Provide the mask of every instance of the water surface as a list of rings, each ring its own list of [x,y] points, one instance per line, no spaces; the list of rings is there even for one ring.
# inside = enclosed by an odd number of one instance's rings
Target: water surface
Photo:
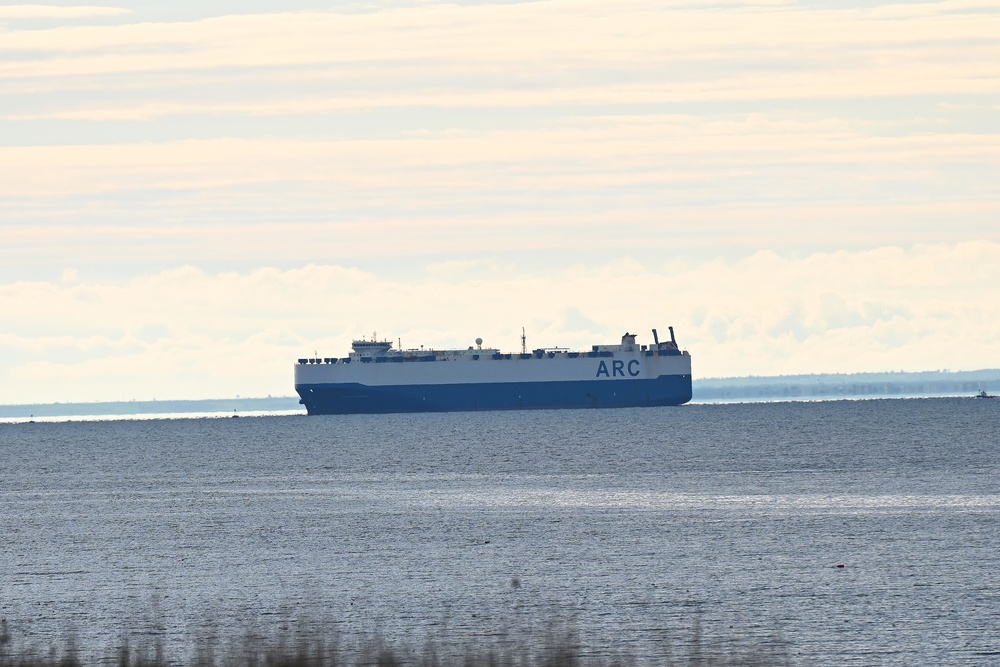
[[[200,638],[236,636],[250,629],[271,633],[309,618],[335,628],[347,646],[378,630],[390,642],[419,648],[428,639],[441,646],[523,644],[554,623],[576,630],[583,654],[648,659],[663,655],[665,642],[684,640],[697,622],[708,646],[779,647],[796,665],[978,665],[1000,660],[1000,487],[998,465],[1000,401],[924,399],[681,406],[677,408],[410,415],[94,421],[0,425],[0,612],[20,645],[47,646],[73,636],[85,655],[107,655],[124,636],[157,636],[174,655],[188,655]]]

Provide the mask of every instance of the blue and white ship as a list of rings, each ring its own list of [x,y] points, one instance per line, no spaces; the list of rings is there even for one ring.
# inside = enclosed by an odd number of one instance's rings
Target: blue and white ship
[[[482,347],[482,340],[477,338],[475,348],[434,350],[414,349],[396,350],[389,340],[354,340],[352,354],[343,358],[302,358],[295,366],[295,388],[309,415],[328,414],[629,407],[682,405],[692,398],[691,356],[677,347],[672,326],[669,341],[660,342],[654,328],[652,345],[636,345],[636,334],[626,333],[617,345],[593,345],[590,351],[571,351],[564,348],[539,348],[527,353],[522,335],[522,353],[502,353],[496,348]]]

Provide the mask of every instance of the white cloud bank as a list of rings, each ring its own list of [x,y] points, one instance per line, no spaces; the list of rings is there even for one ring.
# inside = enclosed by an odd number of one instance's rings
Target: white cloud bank
[[[763,251],[739,261],[679,262],[650,266],[628,261],[550,271],[526,271],[488,259],[431,266],[417,278],[390,280],[352,268],[313,265],[293,270],[261,269],[247,273],[208,274],[189,266],[116,284],[88,283],[69,270],[58,283],[20,283],[0,286],[0,305],[8,325],[0,336],[0,403],[281,395],[292,394],[292,364],[296,358],[310,355],[341,356],[347,352],[352,338],[373,333],[402,341],[403,346],[465,347],[480,335],[488,344],[515,351],[524,325],[532,346],[555,345],[586,348],[596,342],[615,342],[626,329],[648,338],[651,327],[675,327],[681,345],[693,353],[696,377],[897,370],[974,369],[1000,365],[1000,243],[968,243],[813,254],[799,259]]]

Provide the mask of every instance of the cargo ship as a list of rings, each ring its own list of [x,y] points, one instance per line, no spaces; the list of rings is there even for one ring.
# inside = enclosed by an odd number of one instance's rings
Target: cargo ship
[[[482,338],[466,349],[395,349],[389,340],[354,340],[348,357],[299,358],[294,368],[295,388],[309,415],[373,413],[674,406],[688,402],[692,396],[691,355],[677,346],[672,326],[669,340],[661,342],[654,328],[652,344],[636,344],[636,334],[624,333],[620,344],[594,345],[587,351],[573,351],[563,348],[539,348],[528,352],[522,330],[522,353],[501,353],[498,348],[482,347]]]

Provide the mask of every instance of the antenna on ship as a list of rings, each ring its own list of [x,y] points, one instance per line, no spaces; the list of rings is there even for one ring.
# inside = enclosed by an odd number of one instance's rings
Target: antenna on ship
[[[522,328],[521,344],[522,348],[522,354],[526,354],[526,339],[525,330],[523,326]]]

